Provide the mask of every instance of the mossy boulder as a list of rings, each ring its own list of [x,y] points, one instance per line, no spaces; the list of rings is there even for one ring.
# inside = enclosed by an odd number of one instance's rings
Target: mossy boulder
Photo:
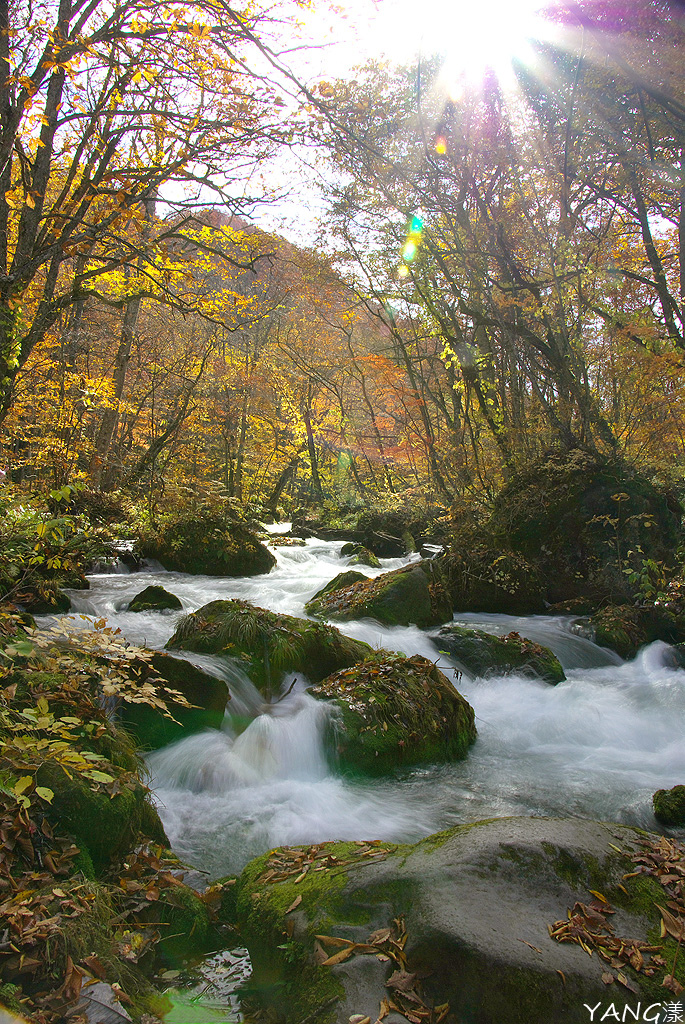
[[[668,827],[678,827],[685,826],[685,785],[677,785],[669,790],[660,789],[654,793],[653,800],[654,813],[657,820]]]
[[[381,557],[398,557],[416,550],[414,535],[419,532],[424,524],[409,509],[383,510],[365,509],[360,514],[357,521],[356,532],[362,545]]]
[[[457,613],[469,611],[518,615],[538,614],[545,610],[544,586],[541,576],[532,563],[521,554],[504,548],[484,534],[475,535],[470,532],[461,535],[453,542],[454,546],[443,555],[439,555],[432,561],[441,571],[450,595],[452,607]]]
[[[86,848],[92,860],[96,873],[102,872],[112,859],[135,846],[144,816],[149,825],[151,815],[158,819],[156,811],[150,804],[144,813],[143,809],[149,798],[147,789],[133,773],[123,773],[113,765],[99,761],[96,772],[111,776],[112,783],[117,782],[116,790],[108,791],[78,771],[72,771],[70,776],[53,761],[45,761],[35,776],[39,784],[53,790],[54,796],[47,815],[60,830],[74,836],[77,844]],[[163,835],[164,831],[160,821],[158,834]]]
[[[359,543],[348,542],[341,549],[341,555],[346,556],[352,556],[349,565],[362,564],[374,568],[380,568],[381,564],[377,556],[371,551]]]
[[[589,905],[599,891],[617,913],[609,918],[616,935],[660,944],[659,927],[663,889],[656,878],[623,878],[635,865],[627,854],[641,852],[641,842],[653,838],[640,830],[583,820],[508,818],[458,826],[412,845],[332,843],[276,850],[249,864],[238,881],[237,915],[254,967],[255,992],[289,1021],[315,1020],[319,1024],[348,1024],[355,1014],[375,1020],[381,1000],[420,990],[426,1006],[448,1006],[447,1020],[519,1024],[588,1024],[587,1006],[615,1004],[620,1020],[626,1006],[667,1001],[660,983],[673,959],[677,943],[669,938],[666,965],[657,979],[620,965],[628,987],[616,981],[617,973],[597,952],[590,957],[577,941],[556,942],[549,930],[579,903]],[[399,925],[403,957],[395,955]],[[390,958],[378,959],[379,946]]]
[[[681,609],[654,604],[641,606],[637,605],[625,604],[621,605],[605,605],[591,616],[588,624],[594,640],[598,645],[610,648],[626,659],[634,658],[641,647],[656,640],[661,640],[676,645],[676,650],[685,637],[685,619]]]
[[[388,625],[403,625],[414,624],[420,627],[426,627],[444,622],[452,617],[452,606],[445,579],[440,566],[436,561],[420,561],[371,579],[365,579],[331,591],[318,593],[306,606],[306,610],[311,614],[342,620],[354,619],[368,616]]]
[[[430,638],[439,650],[444,651],[456,658],[469,673],[476,676],[498,676],[512,673],[537,678],[554,685],[565,680],[566,676],[560,663],[551,650],[530,640],[515,631],[501,637],[481,631],[450,624],[431,634]]]
[[[544,580],[546,600],[552,603],[583,597],[616,603],[632,598],[632,587],[625,570],[639,567],[645,558],[673,565],[673,553],[679,538],[681,510],[673,498],[661,492],[648,480],[617,459],[607,459],[578,447],[571,451],[551,451],[510,480],[496,498],[487,531],[495,545],[521,554],[534,565]]]
[[[353,570],[349,570],[339,574],[331,580],[315,594],[313,598],[305,605],[305,610],[312,614],[317,614],[320,607],[319,602],[321,598],[336,591],[343,590],[357,583],[364,582],[368,579],[363,573]]]
[[[372,650],[367,644],[347,637],[334,627],[258,608],[245,600],[212,601],[183,619],[167,644],[167,648],[214,654],[226,654],[240,659],[255,685],[264,693],[269,695],[277,688],[286,672],[302,672],[311,682],[317,682],[337,670],[354,664],[368,656]]]
[[[202,575],[235,577],[240,576],[253,576],[269,572],[276,564],[275,557],[250,529],[243,525],[231,522],[222,517],[204,515],[173,520],[152,537],[146,539],[142,547],[142,553],[147,557],[153,557],[162,562],[167,569]]]
[[[154,914],[155,920],[159,920],[165,928],[161,929],[161,947],[169,958],[184,958],[194,952],[200,952],[208,948],[209,939],[215,937],[208,906],[194,889],[186,885],[177,884],[163,891]]]
[[[140,665],[140,684],[147,682],[150,676],[150,668],[173,690],[179,691],[191,706],[188,707],[163,695],[172,718],[150,704],[122,702],[119,708],[120,719],[136,738],[139,745],[146,750],[157,749],[190,734],[211,728],[220,730],[230,695],[225,681],[204,671],[183,658],[177,658],[157,651],[152,657],[150,664]]]
[[[594,633],[594,641],[600,646],[607,647],[613,650],[625,659],[634,657],[640,647],[648,642],[648,634],[640,620],[640,613],[636,607],[629,605],[610,606],[603,607],[591,617],[589,624]]]
[[[159,585],[152,585],[147,587],[136,595],[131,601],[127,610],[131,612],[142,612],[150,610],[178,610],[182,608],[182,603],[176,595],[170,593],[163,587]]]
[[[469,746],[476,738],[473,709],[432,662],[418,655],[408,658],[382,652],[356,665],[333,674],[308,691],[318,699],[334,701],[338,717],[332,722],[332,740],[340,766],[347,771],[374,775],[388,773],[403,765],[450,762],[465,757]]]

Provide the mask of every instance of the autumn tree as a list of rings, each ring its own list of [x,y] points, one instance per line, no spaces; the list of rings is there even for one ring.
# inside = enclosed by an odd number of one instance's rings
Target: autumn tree
[[[68,331],[77,332],[86,301],[94,299],[123,312],[118,375],[122,378],[141,300],[163,301],[184,312],[197,307],[187,285],[188,261],[203,243],[195,237],[191,250],[185,243],[189,212],[200,188],[213,190],[218,200],[237,210],[247,169],[287,135],[276,108],[282,101],[265,75],[264,49],[256,36],[263,16],[253,8],[238,9],[221,0],[144,4],[134,0],[118,0],[111,4],[78,0],[58,0],[36,7],[27,2],[2,0],[0,7],[0,178],[0,416],[5,416],[11,404],[13,384],[36,344],[69,312]],[[154,205],[161,195],[178,210],[173,218],[155,219]],[[107,448],[113,425],[104,423],[100,448]],[[249,66],[251,58],[262,62],[256,71]],[[231,252],[214,254],[230,260]]]

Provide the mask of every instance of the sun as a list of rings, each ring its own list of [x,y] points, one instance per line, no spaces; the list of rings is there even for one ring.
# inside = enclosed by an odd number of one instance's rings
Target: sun
[[[394,0],[382,0],[377,6],[377,43],[391,60],[402,62],[415,58],[417,54],[427,56],[439,54],[445,59],[444,75],[449,79],[475,85],[487,71],[493,72],[504,86],[513,81],[512,60],[527,62],[533,57],[530,39],[547,37],[550,25],[541,15],[541,0]]]

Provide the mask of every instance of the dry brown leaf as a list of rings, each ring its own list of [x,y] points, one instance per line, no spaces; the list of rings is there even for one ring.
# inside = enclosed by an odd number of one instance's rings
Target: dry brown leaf
[[[619,971],[616,976],[616,980],[627,989],[634,994],[639,995],[639,989],[623,972]]]
[[[681,918],[677,918],[667,910],[659,905],[655,904],[661,915],[665,931],[678,941],[681,942],[685,940],[685,923]]]
[[[613,974],[609,972],[603,972],[601,981],[606,985],[612,984],[616,980]]]
[[[327,936],[318,934],[314,937],[323,944],[338,947],[350,947],[356,944],[351,940],[346,939],[334,936]]]
[[[386,987],[395,989],[403,993],[407,993],[414,989],[418,978],[417,974],[402,970],[400,971],[395,971],[385,983]]]
[[[685,987],[672,975],[668,975],[663,979],[662,985],[678,996],[682,994],[685,990]]]
[[[292,911],[299,906],[302,901],[302,895],[298,893],[298,895],[293,902],[285,912],[286,915]]]
[[[350,957],[354,951],[354,945],[353,945],[337,951],[339,952],[323,961],[322,966],[333,966],[344,961]]]

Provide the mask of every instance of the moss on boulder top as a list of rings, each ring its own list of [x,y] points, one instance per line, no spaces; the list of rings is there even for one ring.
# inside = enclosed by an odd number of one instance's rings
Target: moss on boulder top
[[[310,614],[341,620],[353,619],[368,616],[388,625],[403,625],[414,624],[420,627],[441,624],[452,617],[452,604],[447,590],[445,578],[437,561],[420,561],[370,579],[365,579],[344,587],[337,587],[333,590],[321,590],[305,607]]]
[[[654,814],[657,820],[668,827],[679,827],[685,825],[685,785],[677,785],[668,790],[661,789],[655,792],[653,799]]]
[[[177,596],[168,592],[165,588],[160,585],[150,585],[134,596],[129,605],[127,610],[131,612],[141,612],[151,610],[178,610],[182,608],[182,604]]]
[[[276,690],[285,673],[300,672],[314,683],[337,670],[354,664],[371,654],[371,649],[367,644],[347,637],[334,627],[262,609],[242,600],[212,601],[183,619],[167,644],[168,648],[214,654],[227,654],[245,661],[245,669],[257,687],[268,696]]]
[[[378,558],[372,551],[360,544],[352,542],[350,542],[343,545],[340,552],[342,556],[352,556],[349,564],[363,564],[373,568],[380,568],[381,563]]]
[[[375,775],[389,772],[403,765],[449,762],[465,757],[469,746],[476,738],[473,709],[432,662],[418,655],[409,658],[380,652],[356,665],[333,674],[308,691],[318,699],[332,700],[337,707],[339,717],[333,724],[333,736],[338,760],[345,770]]]
[[[551,650],[513,632],[501,637],[478,630],[464,628],[450,623],[429,636],[439,650],[443,650],[455,657],[469,673],[478,676],[504,675],[514,673],[541,679],[553,685],[566,680],[561,664]]]
[[[145,557],[154,557],[163,563],[166,568],[189,573],[214,576],[251,576],[269,572],[276,565],[276,558],[247,526],[229,520],[222,516],[205,514],[189,516],[173,520],[143,542],[141,549]]]

